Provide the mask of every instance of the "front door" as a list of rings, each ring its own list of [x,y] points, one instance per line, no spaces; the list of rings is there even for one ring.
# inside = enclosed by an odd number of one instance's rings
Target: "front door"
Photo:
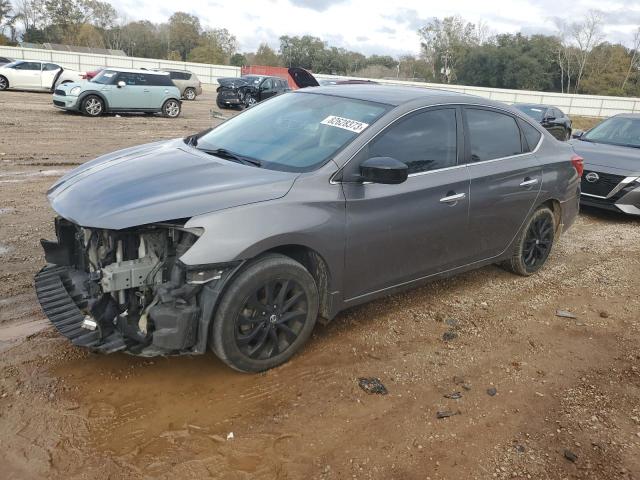
[[[273,79],[267,78],[259,85],[260,101],[261,101],[273,96],[277,93],[274,83]]]
[[[533,208],[541,188],[542,174],[542,167],[529,146],[514,117],[501,111],[490,109],[465,107],[465,121],[468,140],[468,163],[471,182],[471,204],[469,230],[470,237],[474,239],[474,250],[477,260],[489,259],[503,253],[509,246]]]
[[[375,157],[393,157],[409,166],[409,178],[402,184],[390,185],[356,182],[343,182],[347,211],[345,269],[345,298],[352,299],[458,266],[466,261],[466,250],[470,184],[467,166],[458,164],[458,152],[462,151],[461,111],[455,107],[429,109],[404,116],[373,139],[344,169],[348,179],[364,160]]]
[[[132,72],[119,72],[114,84],[110,90],[109,101],[111,109],[124,109],[128,110],[147,109],[152,108],[152,97],[150,89],[144,74]],[[125,82],[124,86],[120,86],[120,82]]]
[[[13,67],[15,71],[14,78],[10,83],[16,88],[39,89],[41,88],[41,62],[25,61]]]

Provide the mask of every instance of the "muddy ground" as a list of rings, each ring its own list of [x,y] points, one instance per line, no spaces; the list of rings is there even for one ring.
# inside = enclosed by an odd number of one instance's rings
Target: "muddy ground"
[[[100,356],[74,348],[47,325],[33,294],[32,276],[43,263],[38,239],[52,236],[52,216],[44,195],[49,185],[67,169],[108,151],[157,139],[183,136],[214,124],[212,92],[184,106],[183,116],[176,120],[133,115],[90,119],[53,110],[49,94],[0,92],[0,465],[2,479],[218,478],[223,479],[469,479],[500,478],[533,479],[640,479],[640,220],[586,210],[557,246],[546,268],[533,278],[519,278],[493,266],[347,311],[326,327],[319,326],[307,348],[286,365],[258,376],[233,372],[214,357],[140,359],[122,354]],[[358,387],[357,378],[378,376],[389,390],[387,395],[368,395]],[[557,309],[572,311],[576,319],[555,316]],[[456,414],[439,420],[436,412]],[[460,399],[444,397],[460,391]]]

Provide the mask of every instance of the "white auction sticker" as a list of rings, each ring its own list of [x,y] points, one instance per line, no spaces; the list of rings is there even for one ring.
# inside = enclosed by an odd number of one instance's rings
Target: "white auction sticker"
[[[369,126],[369,124],[358,121],[346,118],[331,115],[325,118],[320,124],[341,128],[355,133],[360,133]]]

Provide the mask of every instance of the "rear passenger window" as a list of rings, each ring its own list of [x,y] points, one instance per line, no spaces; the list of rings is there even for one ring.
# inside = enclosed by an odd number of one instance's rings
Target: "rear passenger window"
[[[469,133],[471,152],[471,161],[475,162],[489,160],[516,155],[522,153],[522,148],[519,128],[513,117],[494,111],[466,108],[466,116]]]
[[[54,71],[60,69],[60,66],[51,63],[47,63],[43,65],[42,70],[45,71]]]
[[[379,157],[392,157],[407,164],[409,173],[416,173],[449,167],[456,165],[457,161],[457,152],[456,113],[455,109],[439,109],[422,112],[408,116],[395,123],[373,140],[365,150],[366,158]]]
[[[537,146],[539,142],[542,135],[539,131],[528,123],[524,121],[519,121],[520,127],[524,136],[527,145],[523,145],[524,151],[529,152],[533,151]]]
[[[145,75],[146,77],[147,84],[151,86],[174,86],[173,82],[170,75],[164,74],[156,74],[154,75]]]

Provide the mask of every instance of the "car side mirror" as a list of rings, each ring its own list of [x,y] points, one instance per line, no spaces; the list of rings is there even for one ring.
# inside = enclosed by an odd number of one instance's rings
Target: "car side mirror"
[[[404,163],[396,159],[389,157],[373,157],[364,161],[360,166],[361,181],[383,184],[400,184],[407,180],[408,176],[408,166]]]
[[[556,119],[556,117],[552,116],[547,116],[545,119],[545,121],[555,121]]]
[[[584,134],[585,132],[582,130],[577,129],[572,131],[572,138],[576,138],[577,139],[581,138]]]
[[[126,86],[126,82],[125,82],[121,80],[117,82],[117,86],[118,88],[122,88]]]

